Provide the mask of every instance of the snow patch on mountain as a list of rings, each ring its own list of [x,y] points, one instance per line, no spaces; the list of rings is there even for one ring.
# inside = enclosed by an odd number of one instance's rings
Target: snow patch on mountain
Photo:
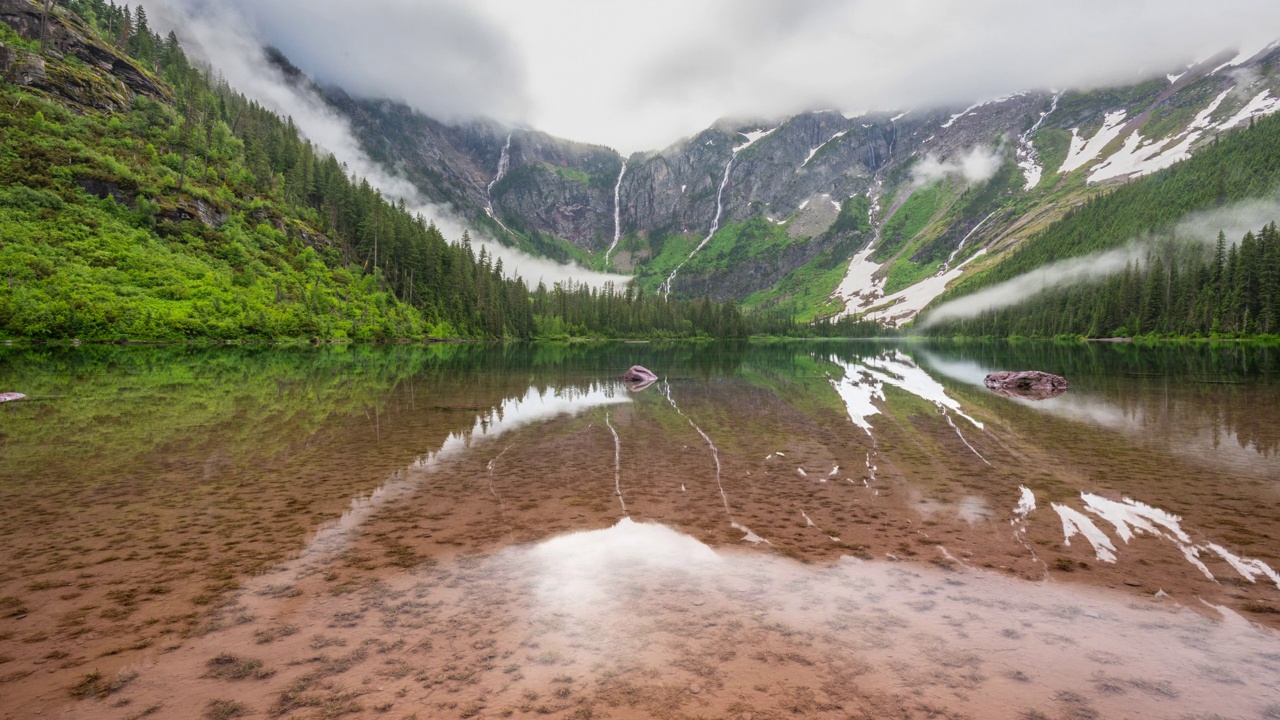
[[[1067,174],[1082,167],[1098,158],[1106,146],[1119,136],[1128,114],[1126,110],[1117,110],[1106,114],[1103,125],[1095,135],[1087,141],[1080,135],[1079,128],[1072,128],[1072,137],[1068,155],[1059,171],[1062,174]]]
[[[867,307],[883,296],[883,281],[874,276],[883,267],[870,259],[875,249],[872,245],[853,257],[844,279],[836,290],[835,296],[846,304],[846,310],[842,315],[852,315],[856,310],[856,306]]]
[[[1243,59],[1240,55],[1235,56],[1237,57],[1229,61],[1218,66],[1208,73],[1208,75],[1213,75],[1224,69],[1238,65]]]
[[[801,164],[801,168],[807,166],[812,159],[824,148],[831,143],[845,136],[848,131],[844,130],[836,133],[828,140],[817,147],[810,150],[810,151],[804,162]]]
[[[984,247],[967,260],[946,273],[935,275],[905,289],[884,298],[882,302],[877,304],[877,309],[864,315],[864,319],[877,321],[884,324],[895,325],[914,319],[921,311],[944,293],[950,283],[961,276],[968,265],[986,254]]]
[[[1221,132],[1241,125],[1253,118],[1272,114],[1280,110],[1280,97],[1272,97],[1269,91],[1263,91],[1252,99],[1239,113],[1228,120],[1218,127]]]
[[[1232,88],[1222,92],[1178,135],[1164,139],[1145,139],[1137,129],[1126,138],[1123,147],[1095,169],[1088,179],[1088,183],[1097,183],[1120,178],[1128,179],[1153,173],[1190,158],[1192,147],[1208,132],[1213,130],[1222,131],[1232,128],[1254,116],[1272,113],[1280,109],[1280,98],[1271,98],[1267,90],[1257,96],[1232,118],[1215,127],[1212,119],[1223,103],[1236,90]]]
[[[909,321],[917,316],[921,311],[945,292],[949,284],[960,277],[968,265],[986,254],[985,247],[955,268],[935,275],[896,293],[885,296],[883,290],[884,281],[875,275],[883,266],[870,259],[874,248],[868,248],[854,257],[843,281],[836,291],[835,297],[845,303],[845,310],[838,316],[845,317],[865,313],[862,319],[894,325]]]
[[[1092,184],[1118,178],[1135,177],[1152,173],[1170,166],[1190,157],[1190,146],[1199,138],[1199,133],[1192,133],[1184,137],[1172,147],[1168,147],[1178,139],[1158,141],[1145,140],[1140,131],[1135,131],[1126,138],[1123,147],[1095,170],[1088,178],[1088,182]]]
[[[776,131],[778,127],[766,130],[761,130],[743,133],[739,133],[747,138],[747,143],[735,146],[733,152],[735,155],[745,150]]]

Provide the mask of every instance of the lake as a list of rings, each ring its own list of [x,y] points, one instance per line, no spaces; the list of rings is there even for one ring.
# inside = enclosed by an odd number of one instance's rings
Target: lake
[[[0,406],[0,718],[332,717],[457,718],[1280,718],[1280,349],[1263,347],[797,341],[747,344],[602,343],[298,348],[0,348],[0,389],[29,396]],[[1067,395],[1039,402],[999,396],[981,385],[987,372],[1028,369],[1064,374],[1073,384]],[[617,376],[634,363],[653,369],[660,381],[633,393]]]

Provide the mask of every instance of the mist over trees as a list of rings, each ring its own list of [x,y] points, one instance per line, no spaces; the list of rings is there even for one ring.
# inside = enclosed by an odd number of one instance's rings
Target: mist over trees
[[[1237,242],[1228,243],[1225,233],[1220,233],[1212,251],[1198,243],[1179,243],[1171,238],[1153,245],[1141,261],[1129,264],[1122,272],[1100,281],[1080,283],[1072,287],[1040,294],[1014,307],[985,312],[971,319],[942,322],[927,332],[948,335],[1049,337],[1067,335],[1093,337],[1159,336],[1236,337],[1280,334],[1280,231],[1273,222],[1256,233],[1248,232]]]

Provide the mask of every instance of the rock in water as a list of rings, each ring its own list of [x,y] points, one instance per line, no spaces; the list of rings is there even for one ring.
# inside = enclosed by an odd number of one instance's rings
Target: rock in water
[[[648,369],[641,366],[634,366],[622,374],[621,379],[627,385],[629,390],[633,392],[639,392],[645,389],[658,380],[658,376]]]
[[[25,395],[17,393],[0,393],[0,403],[25,399]]]
[[[1063,377],[1039,371],[1021,371],[1017,372],[1001,372],[988,375],[983,383],[995,393],[1005,397],[1033,400],[1042,400],[1060,396],[1069,390],[1069,382]]]

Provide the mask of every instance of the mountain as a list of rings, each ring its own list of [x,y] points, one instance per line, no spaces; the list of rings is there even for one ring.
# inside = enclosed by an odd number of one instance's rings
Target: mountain
[[[302,137],[294,123],[249,100],[217,76],[189,62],[175,33],[163,38],[151,28],[144,10],[98,0],[66,0],[50,5],[32,0],[0,0],[0,341],[78,340],[112,342],[347,340],[568,337],[723,337],[792,330],[789,319],[745,321],[735,306],[582,286],[531,287],[503,271],[502,263],[458,238],[446,239],[438,228],[383,195]],[[475,129],[442,127],[437,165],[450,171],[448,187],[470,172],[485,190],[479,166],[468,169],[466,153],[450,150],[493,132],[478,124]]]
[[[482,121],[459,126],[440,123],[393,102],[355,99],[339,89],[324,89],[329,100],[349,118],[370,154],[400,171],[435,202],[447,205],[498,238],[550,257],[635,275],[641,287],[654,291],[743,302],[748,307],[781,307],[805,318],[853,314],[891,324],[907,322],[958,278],[997,264],[1012,250],[1092,197],[1191,157],[1223,134],[1280,109],[1280,45],[1252,54],[1229,53],[1132,86],[1065,92],[1029,91],[967,107],[871,113],[853,118],[823,110],[774,121],[724,122],[662,150],[623,157],[612,150]]]
[[[630,155],[485,120],[445,124],[393,102],[317,86],[278,52],[270,56],[289,81],[307,85],[347,118],[369,156],[412,182],[426,199],[449,206],[479,230],[538,255],[635,275],[634,287],[598,293],[585,288],[534,289],[504,275],[500,262],[450,240],[305,140],[297,128],[186,61],[176,34],[161,38],[147,26],[145,14],[97,0],[59,0],[47,20],[36,0],[0,0],[0,262],[0,337],[123,340],[327,338],[737,335],[754,331],[795,332],[791,319],[848,318],[900,326],[942,296],[956,297],[1052,262],[1171,227],[1187,213],[1275,192],[1280,165],[1250,125],[1280,108],[1280,48],[1222,57],[1132,86],[1086,91],[1031,91],[966,107],[869,113],[855,118],[823,110],[772,121],[725,121],[661,150]],[[1247,333],[1270,295],[1245,287],[1239,313],[1198,315]],[[1091,327],[1135,327],[1130,308],[1108,308]],[[1152,310],[1139,318],[1143,327],[1185,327]],[[1193,292],[1213,297],[1201,282]]]

